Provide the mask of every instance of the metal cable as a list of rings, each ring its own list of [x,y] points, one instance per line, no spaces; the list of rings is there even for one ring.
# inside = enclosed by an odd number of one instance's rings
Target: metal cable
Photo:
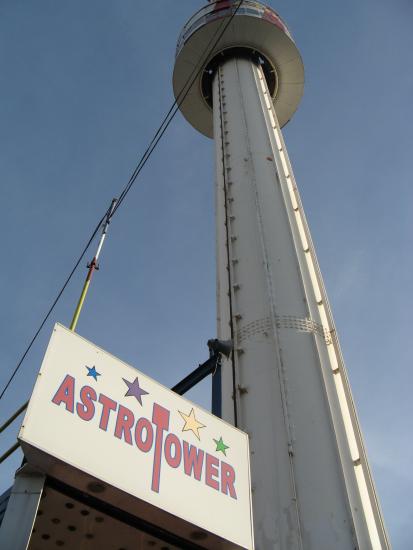
[[[226,23],[224,18],[222,23],[208,44],[206,51],[206,55],[201,57],[202,62],[199,67],[196,66],[159,126],[152,139],[137,165],[130,178],[120,195],[117,203],[111,214],[110,218],[112,218],[130,190],[135,182],[138,176],[166,131],[189,92],[196,79],[203,69],[203,64],[208,58],[220,40],[241,6],[244,0],[240,0],[235,9]],[[11,383],[38,336],[67,286],[102,224],[108,214],[107,210],[100,220],[88,242],[75,265],[33,337],[5,386],[0,395],[0,401]],[[218,33],[218,39],[214,40]]]
[[[190,91],[194,83],[204,68],[204,64],[221,39],[230,24],[240,8],[244,0],[240,0],[227,22],[223,21],[210,40],[205,50],[204,55],[200,56],[200,61],[195,67],[166,115],[150,143],[131,176],[127,184],[120,195],[117,203],[112,213],[113,216],[122,203],[153,151],[164,134]]]
[[[82,252],[56,297],[29,344],[22,356],[0,395],[0,399],[1,399],[11,383],[38,336],[44,326],[59,300],[86,253],[89,247],[97,233],[106,215],[106,213],[99,222],[93,232]]]

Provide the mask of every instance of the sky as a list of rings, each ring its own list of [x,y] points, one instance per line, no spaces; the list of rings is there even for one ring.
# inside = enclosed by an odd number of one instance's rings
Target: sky
[[[304,59],[306,79],[303,101],[284,133],[333,311],[377,489],[394,550],[413,548],[412,336],[412,229],[413,73],[411,67],[413,8],[412,0],[282,1],[269,1],[288,24]],[[73,0],[64,3],[53,0],[0,0],[0,184],[2,200],[1,237],[0,389],[3,388],[95,226],[115,196],[119,194],[173,100],[171,79],[177,37],[183,24],[203,3],[196,0]],[[208,356],[206,341],[215,335],[214,151],[212,141],[200,135],[178,114],[113,221],[78,327],[78,333],[169,387],[175,384]],[[69,325],[86,273],[85,259],[0,404],[0,424],[29,397],[54,323]],[[17,453],[0,466],[0,492],[9,487],[22,456]],[[187,396],[204,406],[209,406],[211,384],[208,380]],[[0,454],[13,444],[19,427],[18,420],[0,438]]]

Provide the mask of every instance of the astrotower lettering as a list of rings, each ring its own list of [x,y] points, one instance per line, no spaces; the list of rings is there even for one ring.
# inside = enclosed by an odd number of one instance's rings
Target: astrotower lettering
[[[124,444],[135,446],[139,452],[146,454],[152,453],[152,471],[151,490],[159,494],[161,486],[161,476],[165,463],[169,468],[181,470],[184,474],[233,499],[237,499],[235,470],[230,464],[188,442],[169,430],[170,426],[171,411],[157,402],[153,402],[151,419],[144,416],[136,417],[133,411],[121,403],[87,385],[83,385],[76,394],[76,379],[67,373],[51,400],[57,407],[64,407],[66,411],[83,421],[91,423],[91,429],[99,429],[110,434]],[[147,392],[138,387],[132,388],[136,381],[130,384],[130,392],[140,392],[135,395],[142,406],[140,397]],[[109,425],[114,427],[109,430]]]

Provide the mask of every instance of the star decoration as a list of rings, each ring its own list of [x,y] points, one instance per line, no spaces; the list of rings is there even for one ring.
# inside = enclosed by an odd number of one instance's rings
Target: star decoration
[[[136,377],[134,381],[130,382],[123,378],[123,380],[128,387],[128,391],[126,392],[125,397],[131,396],[136,398],[140,404],[141,406],[142,404],[142,396],[145,395],[149,395],[147,394],[149,393],[140,387],[138,377]]]
[[[225,445],[225,443],[223,441],[222,435],[219,440],[215,439],[213,439],[216,444],[216,450],[217,452],[221,451],[226,457],[226,450],[230,448],[229,446]]]
[[[98,372],[97,373],[95,366],[94,366],[91,368],[87,366],[85,366],[88,371],[87,376],[93,377],[95,381],[97,381],[97,377],[102,375]]]
[[[185,422],[185,424],[183,428],[182,427],[182,431],[192,431],[196,437],[200,440],[199,429],[207,427],[197,420],[196,421],[195,415],[193,407],[188,415],[185,414],[180,411],[178,411],[181,416]]]

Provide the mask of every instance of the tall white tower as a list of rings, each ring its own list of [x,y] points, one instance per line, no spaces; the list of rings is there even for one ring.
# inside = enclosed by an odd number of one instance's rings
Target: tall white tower
[[[173,82],[176,99],[190,78],[202,68],[181,106],[182,113],[196,129],[215,140],[216,152],[217,297],[218,338],[234,340],[234,354],[222,367],[222,416],[250,434],[255,536],[257,550],[362,550],[390,548],[370,471],[333,320],[301,202],[280,128],[287,123],[297,108],[303,92],[304,72],[301,57],[285,24],[273,10],[255,1],[222,0],[210,3],[195,14],[184,27],[178,43]],[[229,26],[212,51],[208,51],[227,22]]]

